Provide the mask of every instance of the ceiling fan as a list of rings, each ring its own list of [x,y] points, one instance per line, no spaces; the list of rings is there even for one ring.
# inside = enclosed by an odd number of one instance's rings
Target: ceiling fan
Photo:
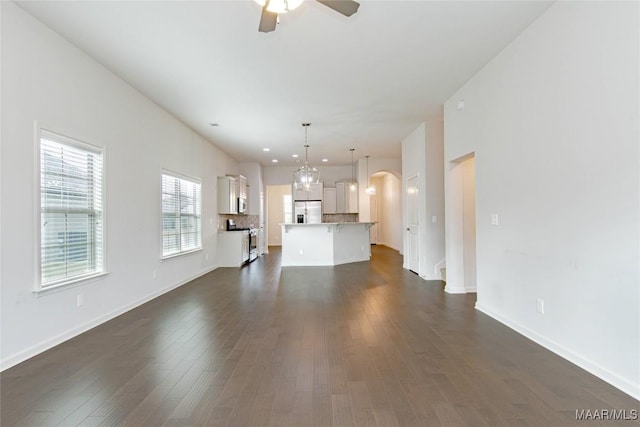
[[[278,14],[285,13],[298,7],[304,0],[254,0],[262,6],[262,11],[261,18],[258,30],[265,33],[270,32],[275,30],[278,20]],[[351,0],[316,0],[320,3],[348,17],[356,13],[360,5],[358,2]]]

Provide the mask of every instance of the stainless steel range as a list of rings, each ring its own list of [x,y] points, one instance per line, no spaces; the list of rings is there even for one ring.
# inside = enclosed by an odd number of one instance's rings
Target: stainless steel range
[[[249,262],[253,261],[254,260],[258,257],[258,230],[252,227],[249,231]]]

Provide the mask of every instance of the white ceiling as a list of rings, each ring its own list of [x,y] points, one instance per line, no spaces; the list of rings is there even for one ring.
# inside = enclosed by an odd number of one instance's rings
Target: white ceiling
[[[257,31],[261,9],[253,0],[237,1],[144,1],[137,2],[81,1],[19,2],[21,7],[36,17],[239,161],[258,161],[268,166],[275,157],[283,164],[295,164],[291,154],[297,153],[304,157],[304,131],[300,123],[309,121],[309,158],[314,163],[327,156],[330,165],[349,164],[349,147],[356,147],[356,157],[400,157],[400,141],[428,117],[440,116],[442,103],[545,10],[551,2],[497,1],[362,1],[358,13],[347,18],[312,0],[306,0],[298,9],[282,16],[275,32],[264,34]],[[269,153],[262,152],[263,147],[272,148]]]

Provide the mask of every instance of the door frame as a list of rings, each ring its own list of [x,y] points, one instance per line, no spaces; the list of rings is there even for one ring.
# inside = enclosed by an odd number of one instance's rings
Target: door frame
[[[469,274],[465,271],[465,251],[469,249],[464,246],[469,237],[465,238],[465,206],[464,202],[465,196],[465,167],[464,162],[472,158],[477,162],[475,152],[471,152],[448,162],[445,213],[446,271],[446,282],[445,291],[449,293],[461,293],[476,292],[476,283],[477,273],[474,266],[474,277],[464,277]],[[477,233],[474,226],[473,234],[474,254],[476,245]],[[476,202],[473,207],[474,222],[477,223]],[[474,173],[473,179],[475,187],[476,174]]]
[[[405,228],[404,232],[405,240],[404,263],[403,267],[419,275],[420,275],[420,229],[421,225],[419,219],[419,201],[418,197],[419,193],[419,174],[408,177],[404,182],[405,204]],[[415,180],[415,186],[416,190],[415,195],[416,198],[415,203],[416,233],[417,242],[415,246],[416,252],[415,256],[416,264],[415,266],[411,265],[412,253],[411,254],[410,230],[409,217],[410,219],[409,200],[409,183],[411,180]]]

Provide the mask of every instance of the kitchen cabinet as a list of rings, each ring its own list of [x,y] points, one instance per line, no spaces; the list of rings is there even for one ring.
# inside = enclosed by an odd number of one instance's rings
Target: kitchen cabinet
[[[313,183],[309,185],[309,189],[296,189],[294,184],[292,187],[292,193],[294,201],[306,201],[310,200],[315,201],[323,201],[323,183],[321,182],[319,183]]]
[[[263,204],[261,204],[261,198],[264,190],[262,174],[262,166],[259,163],[251,162],[247,163],[239,163],[239,174],[246,178],[247,208],[246,214],[251,215],[263,215],[264,213]]]
[[[240,266],[249,260],[249,231],[245,230],[243,231],[235,231],[219,232],[217,245],[218,251],[218,267],[238,267]]]
[[[336,188],[323,188],[323,203],[322,205],[324,214],[336,214]]]
[[[218,214],[238,214],[237,197],[237,183],[235,177],[226,176],[217,178],[217,192]]]
[[[239,176],[235,176],[237,184],[237,197],[244,198],[242,199],[247,199],[248,197],[248,191],[247,178],[242,175],[237,175]]]
[[[336,183],[336,213],[358,213],[358,184],[354,181],[343,181]]]

